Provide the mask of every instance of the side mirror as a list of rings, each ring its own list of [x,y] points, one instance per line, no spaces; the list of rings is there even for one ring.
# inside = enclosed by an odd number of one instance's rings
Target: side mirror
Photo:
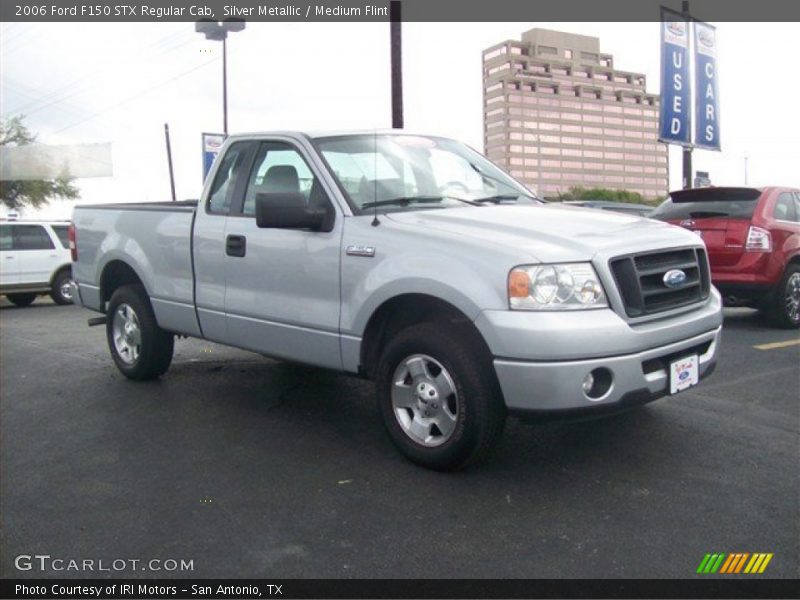
[[[305,197],[299,193],[256,193],[255,208],[256,223],[259,228],[304,229],[315,231],[330,231],[331,227],[327,227],[329,220],[329,211],[322,209],[311,209],[306,206]]]

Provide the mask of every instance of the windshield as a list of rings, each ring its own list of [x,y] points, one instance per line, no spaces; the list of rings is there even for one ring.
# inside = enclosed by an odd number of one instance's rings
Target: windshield
[[[333,137],[317,139],[316,144],[357,213],[377,206],[383,210],[414,210],[460,206],[467,204],[483,205],[497,203],[538,202],[532,193],[478,153],[461,143],[448,139],[408,135],[380,134]]]

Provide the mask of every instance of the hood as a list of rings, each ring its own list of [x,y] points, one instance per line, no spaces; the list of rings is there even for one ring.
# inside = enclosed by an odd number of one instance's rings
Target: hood
[[[514,205],[503,204],[494,206],[422,210],[389,213],[384,216],[397,223],[428,231],[432,235],[439,231],[480,240],[492,245],[499,245],[521,252],[531,258],[543,262],[586,261],[599,254],[609,257],[628,253],[682,246],[695,246],[703,244],[696,235],[684,229],[662,222],[620,213],[568,206],[528,205]]]

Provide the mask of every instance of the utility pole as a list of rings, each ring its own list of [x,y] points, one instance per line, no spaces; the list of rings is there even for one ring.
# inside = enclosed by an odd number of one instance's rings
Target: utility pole
[[[692,148],[684,146],[682,150],[683,176],[683,189],[690,189],[692,186]],[[687,23],[691,20],[688,0],[682,0],[682,16],[686,19]],[[687,54],[691,51],[691,35],[689,35],[689,46]]]
[[[400,0],[391,0],[389,9],[390,13],[390,36],[391,58],[391,88],[392,110],[392,128],[399,129],[404,128],[403,105],[402,55],[402,21],[401,4]]]
[[[170,136],[168,124],[166,122],[164,126],[166,149],[170,181],[172,202],[176,201],[176,195],[173,165],[171,150]]]
[[[750,157],[745,156],[744,159],[744,185],[747,186],[748,184],[748,158]]]

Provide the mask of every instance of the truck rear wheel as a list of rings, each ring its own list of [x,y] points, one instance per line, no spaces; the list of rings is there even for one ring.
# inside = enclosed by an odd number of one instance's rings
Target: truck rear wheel
[[[24,307],[28,306],[34,302],[37,296],[37,293],[14,293],[12,294],[8,294],[6,295],[9,301],[16,306],[20,307]]]
[[[770,313],[774,322],[779,326],[785,328],[796,328],[800,327],[800,265],[794,264],[790,264],[787,268],[785,273],[780,283],[774,291]]]
[[[144,380],[155,379],[167,371],[172,359],[174,347],[174,335],[161,329],[157,323],[147,293],[142,285],[135,284],[122,286],[114,292],[108,306],[106,326],[107,339],[111,355],[116,365],[125,376],[134,380]]]
[[[454,326],[431,323],[421,323],[404,330],[394,337],[384,350],[377,369],[376,388],[383,421],[392,441],[405,456],[415,463],[436,470],[454,470],[485,458],[495,445],[503,429],[506,413],[490,358],[476,342],[470,332]]]

